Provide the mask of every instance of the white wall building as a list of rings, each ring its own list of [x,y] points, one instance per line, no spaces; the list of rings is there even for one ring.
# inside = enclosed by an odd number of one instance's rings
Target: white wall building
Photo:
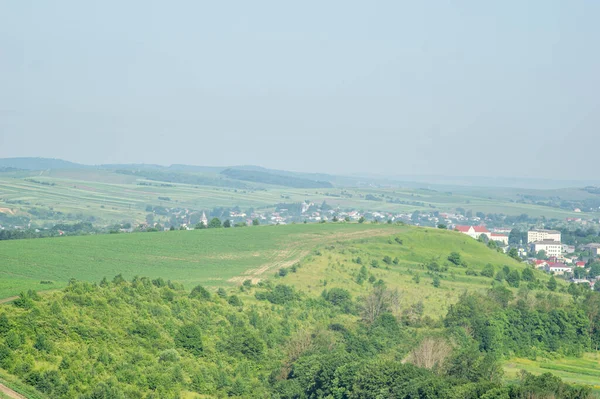
[[[528,231],[528,243],[532,243],[542,241],[556,241],[561,242],[561,235],[560,231],[553,230],[539,229],[533,229]]]
[[[561,242],[557,241],[549,240],[545,240],[543,241],[539,241],[531,243],[531,250],[535,252],[533,253],[537,253],[543,250],[546,254],[547,257],[560,257],[562,254],[562,246]]]

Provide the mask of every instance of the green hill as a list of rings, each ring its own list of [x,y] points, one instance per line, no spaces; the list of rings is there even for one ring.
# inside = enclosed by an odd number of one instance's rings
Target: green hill
[[[409,227],[368,224],[338,224],[268,226],[239,228],[89,236],[64,237],[28,240],[0,241],[0,298],[16,295],[24,289],[47,289],[64,287],[71,278],[87,281],[95,281],[118,274],[131,278],[136,275],[169,278],[190,287],[199,284],[211,286],[220,286],[233,284],[228,280],[255,279],[263,277],[268,271],[291,265],[310,253],[316,246],[371,236],[389,235],[405,231]],[[39,284],[43,281],[54,284]]]
[[[526,266],[458,232],[385,224],[337,224],[273,226],[57,238],[0,242],[1,279],[5,295],[30,288],[65,287],[39,296],[35,291],[24,292],[11,303],[0,304],[0,381],[31,398],[119,398],[197,398],[228,397],[251,398],[374,398],[387,397],[434,398],[526,398],[531,397],[590,398],[591,389],[568,385],[550,374],[536,376],[525,373],[508,385],[502,381],[501,360],[513,356],[578,356],[600,342],[600,313],[594,313],[594,302],[600,306],[600,295],[580,292],[552,294],[546,287],[547,275],[536,272],[527,277]],[[507,275],[517,275],[521,281],[506,279]],[[39,283],[43,280],[55,280],[53,285]],[[487,277],[491,265],[495,275]]]
[[[437,317],[445,314],[449,306],[454,303],[465,290],[482,292],[488,289],[494,278],[504,267],[521,272],[530,267],[490,248],[472,238],[456,232],[436,229],[407,227],[405,231],[391,236],[373,237],[355,241],[340,242],[336,245],[319,250],[319,256],[314,253],[303,262],[304,267],[296,273],[286,275],[285,282],[314,295],[319,295],[324,288],[341,287],[348,290],[355,295],[364,295],[370,288],[370,284],[361,283],[359,276],[361,268],[365,266],[367,273],[366,279],[382,280],[389,287],[397,289],[402,292],[403,302],[409,304],[424,303],[426,314]],[[459,253],[462,265],[455,265],[447,259],[452,252]],[[545,272],[533,271],[534,277],[545,284],[549,277]],[[492,277],[482,276],[482,271],[491,265],[493,269]],[[434,275],[440,279],[440,286],[436,288],[433,284]],[[520,285],[526,286],[530,282],[524,281]],[[359,257],[361,264],[356,263]]]

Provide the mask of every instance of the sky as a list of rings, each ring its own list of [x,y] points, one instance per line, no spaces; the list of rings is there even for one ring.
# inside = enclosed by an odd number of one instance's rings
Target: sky
[[[509,0],[505,1],[256,1],[45,1],[21,0],[0,2],[0,157],[42,156],[89,164],[132,163],[214,165],[254,165],[287,170],[344,174],[542,177],[557,179],[593,179],[599,176],[600,122],[600,1]]]

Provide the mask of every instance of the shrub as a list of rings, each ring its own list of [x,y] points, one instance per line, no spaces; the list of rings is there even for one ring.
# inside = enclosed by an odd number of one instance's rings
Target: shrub
[[[456,252],[452,252],[448,257],[448,261],[449,261],[455,265],[460,266],[462,265],[461,261],[462,262],[460,253]]]
[[[186,324],[181,327],[176,335],[174,340],[176,345],[186,350],[195,355],[201,355],[203,351],[202,335],[199,327],[193,324]]]

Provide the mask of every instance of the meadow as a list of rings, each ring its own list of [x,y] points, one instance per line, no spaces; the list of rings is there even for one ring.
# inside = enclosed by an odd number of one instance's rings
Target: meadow
[[[338,287],[349,290],[353,296],[367,295],[370,289],[370,284],[358,282],[358,276],[363,265],[367,268],[368,277],[372,276],[376,280],[382,280],[388,288],[400,291],[402,307],[407,307],[422,302],[424,306],[424,314],[436,318],[444,316],[451,304],[455,303],[460,295],[466,291],[476,291],[483,292],[490,288],[493,278],[478,275],[486,265],[491,264],[497,272],[505,266],[521,271],[528,266],[516,261],[504,254],[498,252],[471,238],[456,232],[436,229],[411,227],[392,236],[371,237],[353,241],[340,242],[315,251],[302,262],[302,267],[295,272],[288,274],[281,280],[313,295],[319,295],[323,290]],[[429,273],[427,266],[433,262],[442,267],[448,267],[447,271],[436,273],[441,279],[439,288],[433,286],[433,273]],[[458,252],[467,266],[456,266],[446,259],[452,252]],[[550,277],[541,271],[534,271],[535,277],[545,282]],[[383,260],[387,255],[392,262],[388,264]],[[373,267],[373,262],[377,262],[377,267]],[[361,264],[356,263],[359,257]]]
[[[516,381],[521,370],[524,370],[537,375],[548,372],[556,375],[568,383],[588,385],[592,386],[596,397],[600,398],[600,352],[595,353],[587,353],[581,358],[538,359],[534,360],[519,358],[509,359],[504,365],[505,376],[508,381]]]
[[[161,277],[182,283],[187,289],[199,284],[210,286],[220,286],[240,283],[246,279],[258,279],[270,271],[289,266],[305,257],[317,246],[334,244],[339,241],[382,235],[388,236],[408,229],[398,225],[356,224],[306,224],[278,226],[256,226],[244,228],[217,229],[64,237],[24,240],[0,241],[0,298],[10,297],[28,289],[45,290],[64,287],[71,278],[95,282],[121,274],[128,279],[138,275],[154,278]],[[53,284],[41,284],[42,280]]]

